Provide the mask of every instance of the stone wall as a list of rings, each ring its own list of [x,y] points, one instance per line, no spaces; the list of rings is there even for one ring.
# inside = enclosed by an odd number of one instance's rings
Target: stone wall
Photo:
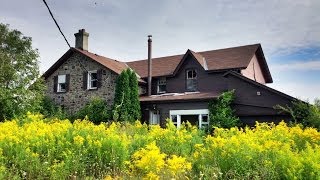
[[[77,112],[81,108],[85,105],[94,97],[99,97],[104,99],[111,108],[114,99],[115,91],[115,82],[118,75],[112,71],[96,62],[85,56],[81,54],[75,52],[72,56],[61,65],[51,76],[46,79],[47,91],[47,95],[52,98],[53,101],[59,105],[63,106],[68,112],[73,113]],[[83,90],[83,74],[86,70],[89,71],[94,70],[98,70],[102,69],[101,87],[97,89],[93,90]],[[58,93],[54,92],[54,77],[58,75],[62,75],[65,74],[70,74],[70,81],[69,88],[68,92],[62,93]]]

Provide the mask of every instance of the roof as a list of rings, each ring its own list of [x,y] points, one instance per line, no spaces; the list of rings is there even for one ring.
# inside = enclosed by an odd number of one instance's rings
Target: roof
[[[140,102],[157,102],[162,101],[160,102],[177,101],[187,101],[198,100],[202,100],[213,99],[219,97],[220,93],[218,92],[188,92],[184,93],[170,93],[158,95],[145,96],[141,96],[140,98]]]
[[[44,78],[48,78],[51,74],[63,64],[72,54],[76,52],[81,54],[87,57],[109,69],[117,74],[119,74],[124,70],[128,68],[129,68],[126,63],[122,62],[109,58],[95,54],[90,52],[75,48],[72,47],[52,66],[42,75]],[[141,83],[145,83],[145,81],[139,78],[138,77],[138,81]]]
[[[186,54],[190,52],[205,70],[211,71],[215,71],[231,69],[245,69],[249,64],[252,58],[257,52],[261,54],[259,57],[263,61],[262,65],[266,65],[266,61],[265,61],[261,46],[260,44],[249,45],[229,48],[207,51],[199,52],[195,52],[188,49],[187,53],[173,56],[161,57],[152,59],[152,76],[155,77],[166,76],[173,75],[175,71],[181,62],[185,57]],[[141,78],[146,78],[148,75],[147,65],[148,61],[146,60],[141,60],[137,61],[127,62],[127,64],[139,74]],[[265,70],[264,74],[269,82],[272,81],[271,75],[267,66],[264,66]],[[261,49],[261,51],[257,50]]]
[[[75,48],[72,47],[57,61],[42,75],[45,78],[47,78],[57,69],[75,52],[77,52],[84,55],[89,58],[95,61],[114,72],[119,75],[122,71],[123,70],[128,68],[128,65],[127,67],[126,63],[111,59],[106,57],[91,53],[87,51],[82,50]]]
[[[222,76],[225,76],[232,75],[243,80],[255,85],[262,88],[266,90],[274,93],[279,95],[283,97],[291,100],[291,101],[295,100],[299,100],[295,98],[279,91],[269,87],[263,84],[257,82],[238,73],[233,71],[229,71]]]
[[[114,72],[118,74],[119,74],[124,70],[128,68],[129,67],[125,64],[127,63],[122,62],[112,59],[102,56],[86,51],[75,48],[71,48],[78,52],[85,55],[86,56],[106,67],[113,71]]]

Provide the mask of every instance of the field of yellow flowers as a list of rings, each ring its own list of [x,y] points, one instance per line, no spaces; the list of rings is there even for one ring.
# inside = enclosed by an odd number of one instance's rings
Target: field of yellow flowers
[[[0,179],[133,179],[200,179],[320,179],[320,134],[317,130],[310,128],[303,129],[298,126],[288,127],[284,122],[278,125],[258,124],[254,129],[246,128],[216,129],[212,135],[207,135],[200,130],[187,124],[178,129],[170,122],[167,128],[163,129],[158,126],[148,126],[137,122],[133,124],[114,123],[95,125],[87,120],[79,120],[72,123],[67,120],[48,120],[39,115],[29,113],[25,118],[8,121],[0,123]]]

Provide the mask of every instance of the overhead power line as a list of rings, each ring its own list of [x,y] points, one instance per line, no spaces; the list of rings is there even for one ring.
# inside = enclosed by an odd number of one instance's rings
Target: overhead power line
[[[55,23],[61,34],[64,38],[66,42],[69,47],[70,49],[71,47],[68,41],[60,28],[60,27],[54,17],[48,5],[45,0],[43,0],[43,1],[47,8],[51,16]],[[82,68],[86,71],[84,72],[88,72],[88,71],[85,67],[80,61],[81,60],[77,59],[81,67]]]
[[[60,28],[51,11],[48,5],[45,0],[43,0],[43,1],[47,8],[51,16],[55,23],[61,34],[64,38],[66,42],[70,49],[71,47],[68,41]]]

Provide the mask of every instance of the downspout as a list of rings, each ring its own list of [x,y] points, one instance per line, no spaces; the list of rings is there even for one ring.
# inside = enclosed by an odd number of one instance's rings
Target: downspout
[[[151,96],[151,91],[152,75],[152,60],[151,62],[152,54],[152,35],[148,35],[148,96]]]

